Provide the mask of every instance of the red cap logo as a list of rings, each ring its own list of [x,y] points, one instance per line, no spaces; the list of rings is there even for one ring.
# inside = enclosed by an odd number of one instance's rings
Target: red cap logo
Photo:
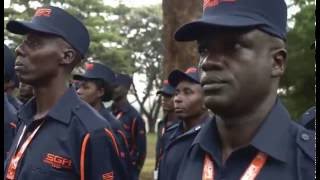
[[[188,68],[185,72],[187,74],[192,73],[196,73],[197,71],[197,69],[193,67]]]
[[[92,70],[94,68],[94,64],[90,63],[86,63],[88,64],[85,64],[85,69],[88,70]]]
[[[203,3],[203,9],[207,8],[208,7],[213,7],[218,5],[222,2],[234,2],[237,0],[204,0]]]
[[[168,85],[169,84],[168,80],[164,80],[163,83],[163,85]]]
[[[51,15],[51,9],[47,8],[38,8],[35,13],[34,16],[43,16],[50,17]]]

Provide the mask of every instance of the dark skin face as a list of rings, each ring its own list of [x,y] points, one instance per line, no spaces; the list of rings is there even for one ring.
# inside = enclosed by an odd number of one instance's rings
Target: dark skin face
[[[177,86],[175,92],[174,98],[174,102],[175,112],[178,117],[183,120],[190,119],[196,117],[200,117],[203,113],[205,108],[204,107],[204,96],[203,91],[200,85],[192,82],[186,81],[181,81]]]
[[[67,69],[60,68],[61,66],[74,63],[75,59],[76,53],[62,38],[56,36],[40,33],[31,33],[26,34],[24,41],[17,47],[16,52],[17,56],[15,64],[15,68],[17,76],[21,82],[36,86],[41,84],[42,85],[47,84],[48,80],[58,76],[59,71]]]
[[[78,90],[77,89],[77,94],[79,95],[81,99],[85,101],[89,104],[93,106],[94,106],[98,103],[101,103],[101,99],[104,94],[104,88],[99,88],[94,82],[88,81],[82,81]]]
[[[205,105],[216,114],[216,121],[222,147],[222,160],[224,164],[230,155],[237,149],[248,145],[252,139],[265,118],[274,104],[277,96],[277,90],[280,78],[284,73],[286,62],[286,51],[284,42],[276,37],[273,37],[257,29],[240,29],[230,28],[220,29],[218,28],[204,39],[198,41],[200,54],[201,82],[205,95]]]
[[[113,89],[113,93],[112,98],[115,102],[116,101],[120,99],[126,98],[128,92],[128,88],[127,88],[123,86],[117,86]]]
[[[168,112],[174,111],[174,102],[173,98],[174,100],[173,96],[165,94],[166,93],[162,93],[161,99],[161,103],[163,110],[163,111]]]
[[[205,38],[198,41],[200,57],[201,81],[205,95],[205,103],[208,108],[219,115],[226,116],[231,115],[236,116],[249,112],[271,94],[274,94],[278,85],[279,77],[284,73],[285,65],[286,52],[282,41],[267,34],[259,30],[255,30],[241,29],[237,30],[225,29],[218,29],[211,33],[213,35]]]

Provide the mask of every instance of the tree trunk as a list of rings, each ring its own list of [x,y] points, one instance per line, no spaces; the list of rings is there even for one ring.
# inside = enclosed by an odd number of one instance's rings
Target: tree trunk
[[[202,0],[190,0],[186,1],[176,0],[162,0],[163,12],[163,25],[164,23],[163,32],[163,40],[165,48],[164,54],[163,69],[163,79],[167,79],[170,72],[175,69],[185,70],[191,66],[196,66],[199,58],[197,52],[196,42],[178,42],[174,40],[174,34],[179,27],[184,24],[200,17],[202,13]]]

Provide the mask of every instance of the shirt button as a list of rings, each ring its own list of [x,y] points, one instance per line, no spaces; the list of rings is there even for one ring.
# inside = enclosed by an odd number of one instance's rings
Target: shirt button
[[[80,106],[81,105],[76,105],[75,109],[78,110],[79,110]]]
[[[202,126],[197,126],[195,129],[195,131],[199,130],[201,127]]]
[[[302,133],[301,136],[302,139],[306,141],[307,141],[311,138],[310,137],[308,134],[304,133]]]

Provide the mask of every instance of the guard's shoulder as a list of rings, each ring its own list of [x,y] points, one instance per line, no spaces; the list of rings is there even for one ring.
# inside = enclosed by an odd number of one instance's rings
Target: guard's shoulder
[[[97,130],[97,129],[110,128],[110,125],[97,111],[87,104],[83,103],[81,103],[74,107],[73,111],[83,125],[85,129],[89,132],[91,132]]]
[[[307,129],[302,126],[298,125],[297,124],[298,130],[296,140],[297,146],[298,144],[298,149],[302,151],[305,155],[313,161],[315,161],[315,132]]]
[[[165,133],[167,133],[168,131],[168,133],[173,131],[177,129],[179,127],[179,123],[176,123],[172,125],[166,129]]]

